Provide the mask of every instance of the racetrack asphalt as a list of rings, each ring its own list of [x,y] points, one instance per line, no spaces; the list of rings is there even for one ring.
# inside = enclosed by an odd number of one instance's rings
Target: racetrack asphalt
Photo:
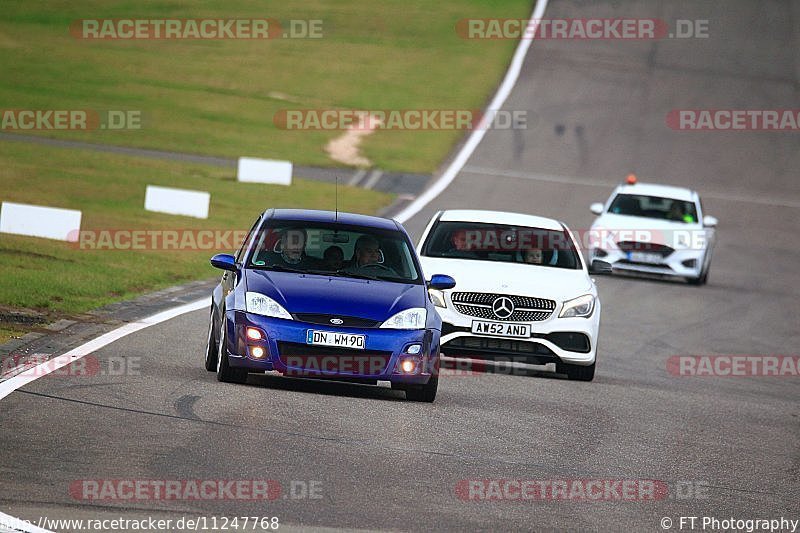
[[[187,314],[123,338],[93,354],[100,361],[128,361],[131,371],[124,375],[47,376],[0,400],[0,511],[26,519],[82,517],[279,516],[283,529],[410,530],[660,531],[665,517],[677,531],[680,516],[750,519],[800,518],[800,390],[797,377],[679,377],[666,370],[670,356],[720,354],[800,354],[798,266],[800,262],[800,142],[795,132],[687,132],[668,129],[665,118],[671,109],[798,109],[799,63],[797,59],[800,3],[733,0],[698,2],[613,1],[593,4],[576,0],[551,2],[547,18],[638,17],[711,20],[709,39],[642,41],[538,41],[530,48],[521,77],[504,108],[530,112],[527,131],[490,131],[450,188],[405,225],[417,236],[436,209],[471,207],[518,211],[559,218],[576,231],[590,227],[589,203],[606,199],[613,185],[633,171],[645,180],[696,188],[704,198],[705,210],[721,220],[709,284],[698,288],[681,282],[621,277],[597,277],[603,308],[597,377],[587,384],[541,374],[533,376],[490,374],[442,377],[435,404],[406,403],[401,392],[346,384],[307,382],[269,376],[251,376],[247,385],[221,384],[202,367],[208,311]],[[70,495],[70,484],[82,479],[273,479],[281,484],[283,495],[268,503],[219,498],[207,501],[89,501]],[[657,501],[464,501],[456,487],[472,479],[573,480],[661,480],[669,486],[669,496]],[[317,481],[321,498],[302,498],[290,490]]]

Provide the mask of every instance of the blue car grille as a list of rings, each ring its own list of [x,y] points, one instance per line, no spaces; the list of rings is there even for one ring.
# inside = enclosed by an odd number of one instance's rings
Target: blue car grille
[[[371,328],[379,326],[381,322],[370,319],[355,317],[330,314],[306,313],[295,313],[293,316],[296,320],[308,323],[323,325],[328,326],[348,327]]]
[[[310,371],[323,369],[331,373],[344,374],[377,375],[383,374],[390,361],[392,355],[392,351],[364,350],[359,350],[286,342],[280,341],[278,345],[279,358],[283,364],[295,368],[305,369]]]

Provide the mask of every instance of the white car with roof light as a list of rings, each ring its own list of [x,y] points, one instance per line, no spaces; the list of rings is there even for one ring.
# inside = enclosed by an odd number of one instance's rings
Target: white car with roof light
[[[420,240],[418,250],[424,272],[444,272],[458,280],[458,288],[449,290],[429,290],[431,297],[442,319],[441,350],[444,357],[516,366],[555,364],[557,372],[567,374],[570,379],[592,381],[595,371],[601,307],[595,283],[590,277],[573,235],[564,224],[552,219],[523,214],[478,210],[449,210],[439,212],[431,219]],[[595,268],[610,270],[609,265],[599,261]]]
[[[588,240],[589,260],[601,260],[612,265],[613,270],[684,278],[691,284],[701,285],[707,283],[716,236],[717,218],[705,215],[700,197],[696,191],[685,188],[644,183],[639,183],[634,175],[630,175],[625,183],[616,188],[605,203],[591,204],[591,211],[598,216],[592,225]]]

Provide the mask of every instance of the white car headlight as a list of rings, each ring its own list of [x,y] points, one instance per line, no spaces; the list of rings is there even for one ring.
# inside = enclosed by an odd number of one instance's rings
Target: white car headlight
[[[588,318],[592,315],[594,308],[595,298],[592,294],[588,294],[564,302],[559,318],[580,317]]]
[[[427,316],[427,312],[425,308],[411,308],[400,312],[392,316],[381,325],[380,328],[395,329],[424,329]]]
[[[440,290],[434,289],[427,289],[432,301],[436,307],[445,308],[447,307],[444,292]]]
[[[280,318],[289,320],[293,320],[292,316],[288,312],[288,311],[275,301],[275,300],[257,292],[246,292],[246,312],[271,317]]]

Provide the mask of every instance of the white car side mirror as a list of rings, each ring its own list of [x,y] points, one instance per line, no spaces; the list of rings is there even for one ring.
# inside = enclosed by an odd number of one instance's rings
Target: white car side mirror
[[[592,203],[590,207],[591,212],[597,215],[601,215],[603,211],[604,206],[602,203],[596,202],[597,203]]]
[[[718,219],[712,216],[704,216],[703,219],[703,225],[706,227],[715,227],[718,223]]]

